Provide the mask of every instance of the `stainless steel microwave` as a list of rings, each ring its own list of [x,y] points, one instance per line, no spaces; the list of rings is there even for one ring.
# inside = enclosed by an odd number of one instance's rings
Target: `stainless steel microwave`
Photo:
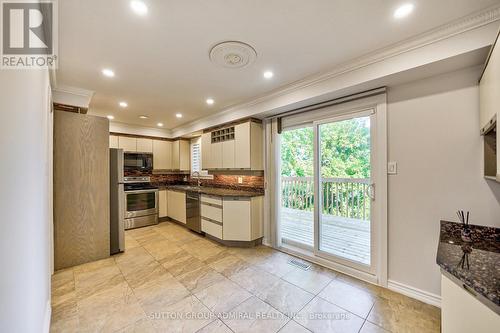
[[[129,171],[144,171],[148,172],[153,170],[153,154],[149,153],[144,153],[124,152],[124,170]]]

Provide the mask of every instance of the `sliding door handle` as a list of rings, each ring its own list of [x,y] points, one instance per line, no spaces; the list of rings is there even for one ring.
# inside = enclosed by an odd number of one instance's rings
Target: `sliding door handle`
[[[369,184],[366,189],[366,195],[373,201],[375,201],[375,183],[371,183],[373,184]]]

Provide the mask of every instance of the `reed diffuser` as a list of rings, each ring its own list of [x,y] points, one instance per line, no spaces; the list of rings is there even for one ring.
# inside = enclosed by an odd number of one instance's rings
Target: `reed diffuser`
[[[456,212],[459,218],[459,219],[463,226],[461,233],[461,239],[465,242],[472,242],[471,232],[469,222],[469,215],[470,215],[468,211],[466,213],[462,210],[460,210]]]

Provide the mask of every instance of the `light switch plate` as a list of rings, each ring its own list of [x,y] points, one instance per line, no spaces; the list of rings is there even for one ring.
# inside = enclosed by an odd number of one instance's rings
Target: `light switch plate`
[[[242,177],[238,177],[238,184],[242,184],[243,182],[243,178]]]
[[[388,169],[387,173],[390,175],[396,175],[397,173],[397,162],[393,161],[389,162],[388,161],[388,166],[387,171]]]

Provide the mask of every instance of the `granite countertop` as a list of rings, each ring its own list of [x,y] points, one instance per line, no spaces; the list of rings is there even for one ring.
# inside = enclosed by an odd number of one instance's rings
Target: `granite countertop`
[[[481,296],[478,299],[490,307],[492,306],[489,302],[493,303],[493,306],[500,307],[500,228],[470,225],[471,235],[472,242],[466,242],[462,240],[461,233],[463,228],[462,224],[453,222],[441,221],[440,238],[437,255],[437,263],[442,269],[450,274],[475,291]]]
[[[163,185],[159,185],[159,189],[166,189],[174,191],[187,192],[193,192],[210,195],[225,197],[254,197],[263,196],[264,194],[263,192],[253,191],[240,190],[224,188],[214,187],[208,187],[200,186],[200,187],[188,185],[170,185],[167,184]]]

